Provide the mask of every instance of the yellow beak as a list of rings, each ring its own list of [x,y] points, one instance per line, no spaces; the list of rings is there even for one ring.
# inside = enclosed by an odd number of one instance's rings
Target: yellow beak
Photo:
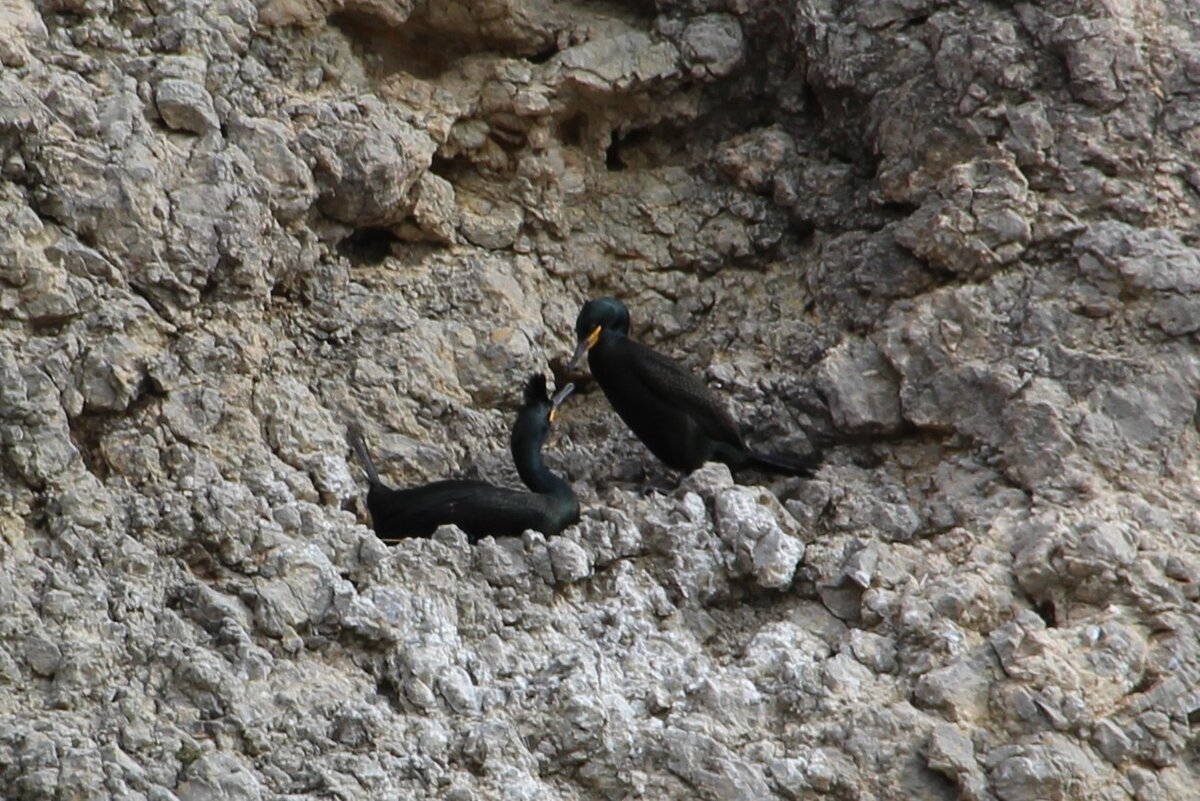
[[[574,383],[568,383],[551,398],[552,407],[548,416],[550,422],[553,423],[557,417],[558,408],[574,390]]]
[[[578,343],[574,353],[567,365],[567,371],[574,370],[582,360],[583,356],[598,342],[602,332],[602,326],[597,325],[591,332],[586,339],[581,339]]]

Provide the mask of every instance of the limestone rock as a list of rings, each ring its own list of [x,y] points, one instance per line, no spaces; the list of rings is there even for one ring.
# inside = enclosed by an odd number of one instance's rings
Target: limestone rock
[[[204,134],[218,127],[219,123],[213,104],[211,96],[203,86],[193,81],[174,79],[166,79],[159,82],[155,90],[155,98],[156,106],[165,123],[173,129],[184,130],[199,134]]]
[[[362,122],[330,129],[309,127],[299,140],[315,161],[314,172],[319,191],[318,206],[323,213],[336,220],[358,227],[391,225],[400,223],[410,214],[416,201],[413,190],[424,171],[429,167],[435,147],[429,135],[404,121],[369,111],[365,115],[347,104],[315,108],[314,115],[318,120],[348,114],[351,119],[362,116]]]
[[[715,498],[715,523],[722,539],[732,550],[735,570],[752,573],[760,585],[771,588],[782,588],[790,584],[796,567],[803,560],[805,545],[796,535],[795,523],[774,497],[768,493],[735,487],[723,491]]]
[[[603,39],[599,39],[564,50],[557,58],[563,71],[564,79],[590,89],[625,91],[676,75],[678,52],[675,47],[665,42],[656,42],[642,32],[629,32]]]
[[[921,798],[1193,801],[1197,778],[1200,398],[1200,168],[1200,63],[1193,4],[864,2],[587,4],[529,0],[421,3],[389,0],[173,0],[142,7],[103,0],[0,2],[0,761],[0,795],[22,799],[497,798]],[[707,465],[685,477],[660,465],[628,431],[586,372],[563,373],[581,302],[616,293],[633,311],[632,337],[704,377],[757,448],[787,453],[810,439],[826,452],[816,479]],[[361,423],[384,482],[402,488],[455,477],[519,488],[508,441],[523,381],[535,370],[578,385],[554,420],[543,456],[579,493],[583,520],[559,537],[468,538],[454,527],[387,545],[366,526],[365,479],[343,433]]]
[[[1031,221],[1037,206],[1030,196],[1026,179],[1016,166],[1006,161],[982,161],[950,170],[937,188],[938,200],[930,201],[897,228],[897,241],[938,268],[957,274],[973,275],[986,273],[1019,257],[1031,238]]]
[[[831,412],[836,426],[851,431],[887,432],[896,430],[901,423],[898,385],[895,379],[895,373],[871,342],[845,342],[828,355],[821,365],[822,388],[829,399]]]
[[[737,19],[728,15],[712,14],[697,18],[689,23],[682,33],[681,52],[684,62],[694,77],[723,77],[733,71],[743,58],[743,37]]]

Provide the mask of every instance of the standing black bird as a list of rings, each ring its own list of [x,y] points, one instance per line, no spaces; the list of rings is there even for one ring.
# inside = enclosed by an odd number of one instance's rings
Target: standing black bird
[[[523,401],[512,429],[510,443],[513,460],[523,482],[532,492],[499,487],[480,480],[444,480],[414,488],[394,489],[382,484],[357,425],[351,427],[349,438],[367,472],[370,483],[367,502],[376,535],[389,544],[405,538],[430,536],[439,525],[454,524],[467,533],[469,541],[473,543],[486,536],[517,536],[532,528],[549,536],[557,534],[580,519],[579,503],[569,484],[546,467],[541,450],[558,407],[574,388],[570,383],[549,398],[544,375],[534,374],[526,382]]]
[[[617,413],[654,455],[671,468],[689,473],[709,461],[722,461],[732,469],[753,468],[788,475],[809,474],[821,459],[819,452],[805,457],[767,454],[751,450],[744,441],[736,423],[703,381],[678,363],[630,339],[628,310],[618,298],[606,297],[585,302],[576,321],[578,345],[566,369],[571,371],[587,353],[590,370]]]

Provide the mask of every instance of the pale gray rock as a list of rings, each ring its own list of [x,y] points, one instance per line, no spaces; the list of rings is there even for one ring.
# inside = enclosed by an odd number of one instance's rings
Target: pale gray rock
[[[50,677],[54,675],[62,661],[62,651],[56,643],[44,637],[33,635],[25,639],[23,652],[24,660],[34,672],[41,676]]]
[[[310,156],[319,193],[317,204],[320,210],[334,220],[358,227],[398,225],[410,214],[416,201],[413,191],[421,175],[430,165],[435,146],[428,134],[399,119],[386,117],[376,104],[372,104],[361,122],[329,128],[311,127],[304,131],[299,140]],[[362,115],[357,106],[347,103],[314,109],[316,120],[331,120],[343,115],[350,116],[346,123]]]
[[[479,714],[481,707],[481,695],[468,674],[461,667],[453,666],[448,669],[438,678],[437,683],[439,692],[454,712],[462,715]]]
[[[843,576],[864,589],[870,586],[875,575],[879,557],[879,551],[876,546],[869,544],[864,547],[855,551],[847,558],[842,571]]]
[[[920,516],[909,502],[904,489],[887,476],[847,470],[844,474],[841,488],[831,491],[832,521],[840,530],[853,531],[866,527],[878,533],[881,538],[894,541],[905,541],[911,539],[921,526]],[[858,488],[873,485],[874,492],[858,492]]]
[[[1174,231],[1158,228],[1140,229],[1117,222],[1104,222],[1091,227],[1079,237],[1077,245],[1082,252],[1079,258],[1080,269],[1086,275],[1102,278],[1118,278],[1132,290],[1170,291],[1185,295],[1200,292],[1200,258],[1192,247],[1185,246]]]
[[[700,733],[670,728],[665,731],[662,748],[665,752],[668,769],[692,786],[696,787],[704,798],[741,800],[760,799],[768,796],[769,790],[762,769],[744,760],[712,738]]]
[[[820,366],[821,388],[827,397],[834,422],[838,427],[848,431],[882,433],[897,430],[902,422],[899,398],[899,385],[894,371],[871,342],[850,341],[841,344],[825,357]]]
[[[858,629],[853,629],[850,634],[849,645],[853,657],[876,673],[889,673],[894,671],[896,667],[896,644],[892,638],[875,634]]]
[[[1091,742],[1104,757],[1115,766],[1121,766],[1129,757],[1133,751],[1131,741],[1123,726],[1109,719],[1104,719],[1096,722],[1093,728],[1091,736]]]
[[[691,491],[706,499],[715,499],[721,491],[734,486],[732,474],[728,466],[719,462],[709,462],[687,475],[681,482],[681,487]]]
[[[202,444],[221,421],[226,408],[225,399],[215,388],[206,386],[185,387],[171,393],[163,407],[163,416],[172,433],[179,439],[190,444]],[[144,442],[134,447],[147,447]]]
[[[683,62],[693,77],[710,79],[726,76],[734,70],[743,58],[743,38],[741,28],[736,18],[725,14],[710,14],[692,20],[683,30],[680,49]]]
[[[769,532],[757,541],[753,549],[752,562],[754,575],[761,586],[775,589],[787,587],[791,582],[797,565],[803,560],[805,545],[798,539],[777,529]]]
[[[45,23],[32,2],[16,2],[7,4],[0,12],[0,63],[13,68],[25,66],[31,59],[30,46],[44,45],[48,33]]]
[[[140,343],[126,336],[118,334],[98,342],[86,351],[80,365],[79,389],[86,408],[99,411],[120,411],[125,409],[143,393],[143,382],[147,376],[144,351]]]
[[[229,140],[245,152],[253,161],[257,174],[269,189],[269,206],[280,222],[289,223],[300,219],[315,203],[317,192],[311,171],[308,166],[293,150],[296,137],[292,127],[273,119],[245,116],[234,119],[229,126]]]
[[[716,497],[714,505],[714,519],[721,538],[733,552],[733,569],[740,573],[751,573],[762,587],[781,588],[789,585],[797,566],[804,558],[805,544],[796,536],[797,528],[794,521],[774,496],[761,490],[757,491],[733,486],[722,491]]]
[[[263,798],[263,789],[258,779],[236,755],[228,752],[211,752],[200,757],[189,766],[175,794],[182,801],[251,801]]]
[[[944,724],[935,727],[931,733],[927,749],[929,766],[954,778],[977,770],[976,761],[973,744],[960,730],[951,725]]]
[[[1008,161],[997,160],[977,162],[952,169],[937,187],[937,199],[928,202],[896,228],[897,241],[934,266],[955,274],[976,275],[985,274],[1018,258],[1031,239],[1031,218],[1036,212],[1036,202],[1029,194],[1027,181],[1016,165]]]
[[[795,520],[803,526],[811,526],[826,511],[833,493],[829,483],[818,479],[804,482],[799,489],[798,497],[790,499],[785,502],[785,507]]]
[[[1166,0],[1146,15],[1115,4],[955,4],[930,1],[706,5],[665,0],[630,15],[587,4],[184,0],[135,14],[109,1],[18,2],[0,8],[0,605],[0,787],[16,798],[789,798],[1071,799],[1193,801],[1199,676],[1197,527],[1197,150],[1200,55],[1187,2]],[[616,293],[633,311],[633,336],[711,382],[756,446],[787,452],[808,434],[827,448],[818,479],[740,474],[714,464],[682,477],[654,462],[585,375],[562,375],[581,301]],[[399,486],[466,477],[517,487],[507,440],[524,379],[535,369],[578,382],[545,447],[546,461],[580,493],[584,519],[564,536],[468,540],[454,527],[388,547],[365,526],[364,482],[343,433],[357,419],[387,482]]]
[[[579,536],[580,542],[585,547],[596,567],[603,567],[622,557],[633,556],[644,552],[641,531],[625,513],[610,507],[595,510],[593,515],[583,518],[575,529]],[[697,498],[702,509],[704,503]]]
[[[573,583],[591,574],[592,569],[590,556],[586,550],[577,543],[564,537],[555,537],[548,542],[548,548],[555,581],[566,583]]]
[[[984,799],[991,796],[986,777],[977,759],[972,742],[960,729],[952,725],[943,724],[933,727],[926,749],[926,756],[929,767],[941,773],[954,781],[963,797],[967,799]]]
[[[563,50],[556,58],[564,82],[577,84],[583,88],[607,92],[626,91],[673,77],[677,74],[678,50],[670,42],[656,41],[641,31],[631,31],[606,38],[601,38]]]
[[[470,242],[488,250],[498,250],[512,247],[521,229],[524,217],[521,206],[499,200],[493,200],[477,196],[461,195],[457,197],[458,204],[457,213],[459,220],[459,229],[463,237]]]
[[[988,690],[991,678],[988,668],[991,661],[981,654],[969,660],[965,659],[931,671],[920,678],[914,689],[914,699],[917,706],[937,709],[945,713],[951,720],[971,723],[980,719],[986,711],[988,700]]]
[[[79,310],[79,300],[69,273],[47,255],[46,250],[36,250],[29,259],[25,255],[30,242],[51,243],[57,238],[53,229],[48,229],[31,209],[23,205],[6,205],[4,209],[3,232],[0,236],[0,257],[3,261],[0,271],[0,275],[8,286],[0,297],[0,309],[6,314],[35,325],[51,325],[60,324],[75,316]],[[85,286],[76,280],[75,286]]]
[[[69,796],[84,797],[103,793],[105,774],[102,755],[99,748],[73,748],[64,754],[61,760],[56,792]]]
[[[1065,738],[1048,735],[1026,744],[1007,746],[990,751],[986,756],[990,778],[996,797],[1002,801],[1065,800],[1082,793],[1090,797],[1106,786],[1110,786],[1115,776],[1101,768],[1081,748]]]
[[[211,95],[202,85],[194,81],[178,79],[163,79],[155,87],[155,102],[159,114],[169,127],[176,130],[184,130],[198,134],[205,134],[219,127],[220,122],[214,109]]]
[[[511,538],[506,538],[500,541],[486,542],[478,549],[479,568],[484,579],[494,586],[520,586],[527,583],[530,571],[520,542]]]
[[[812,749],[803,761],[804,776],[808,785],[820,793],[829,793],[852,785],[854,769],[847,755],[834,748],[823,747]]]
[[[1200,329],[1200,298],[1167,296],[1154,304],[1147,314],[1147,321],[1152,325],[1159,328],[1167,335],[1174,337],[1193,333]]]
[[[461,217],[456,201],[455,189],[451,183],[433,173],[427,172],[422,174],[416,189],[416,198],[412,215],[417,228],[423,236],[447,244],[452,244],[457,241],[456,230],[461,224],[470,227],[471,223]]]

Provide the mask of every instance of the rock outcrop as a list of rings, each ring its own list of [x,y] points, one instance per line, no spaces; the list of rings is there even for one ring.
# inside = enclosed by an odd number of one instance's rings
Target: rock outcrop
[[[1200,432],[1200,24],[1191,1],[996,3],[872,0],[782,3],[321,0],[16,0],[0,5],[0,793],[10,799],[442,798],[447,799],[972,799],[980,801],[1189,801],[1200,786]],[[454,529],[388,549],[365,527],[362,475],[343,439],[346,422],[359,419],[389,481],[400,485],[456,475],[516,483],[505,443],[525,374],[564,367],[581,301],[618,293],[632,309],[635,336],[689,364],[724,395],[753,443],[781,452],[828,444],[828,460],[813,479],[772,479],[709,466],[683,479],[658,467],[586,382],[562,410],[547,457],[577,488],[585,518],[562,536],[468,542]]]

